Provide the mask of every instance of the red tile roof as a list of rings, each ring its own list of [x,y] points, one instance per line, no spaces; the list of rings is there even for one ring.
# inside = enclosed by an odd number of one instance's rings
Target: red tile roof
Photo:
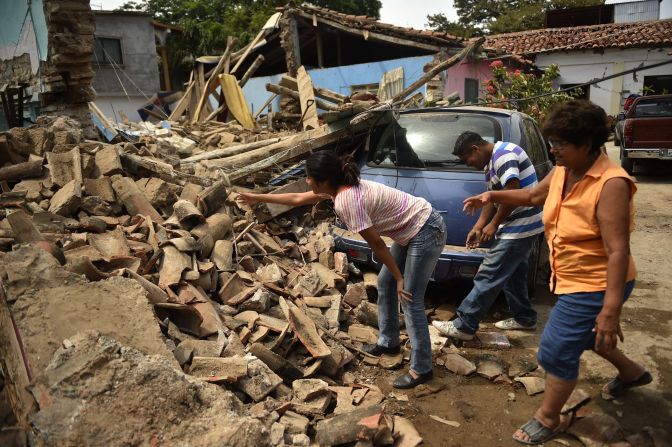
[[[315,15],[317,19],[323,18],[343,25],[361,30],[365,30],[403,39],[420,42],[441,47],[463,47],[463,39],[446,33],[427,30],[418,30],[411,28],[397,26],[381,22],[374,18],[366,16],[359,16],[346,14],[325,8],[305,4],[292,8],[291,6],[280,8],[285,11],[290,11],[296,9],[308,14]]]
[[[488,36],[483,46],[501,53],[530,54],[581,49],[634,48],[639,47],[657,47],[672,46],[672,20],[649,21],[586,26],[543,29]]]

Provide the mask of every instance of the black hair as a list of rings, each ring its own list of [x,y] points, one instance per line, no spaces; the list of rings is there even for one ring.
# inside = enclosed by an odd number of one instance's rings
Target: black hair
[[[589,144],[591,148],[591,153],[599,152],[609,136],[610,130],[608,126],[606,113],[602,108],[587,100],[571,100],[556,105],[543,123],[542,132],[545,137],[550,139],[557,138],[577,146]]]
[[[481,146],[487,143],[478,133],[470,131],[466,131],[460,134],[456,140],[453,151],[453,155],[462,158],[467,155],[473,145]]]
[[[306,161],[306,174],[318,182],[328,181],[329,185],[335,188],[342,186],[355,186],[359,184],[360,171],[353,157],[349,155],[342,157],[337,156],[333,151],[325,150],[311,154]]]

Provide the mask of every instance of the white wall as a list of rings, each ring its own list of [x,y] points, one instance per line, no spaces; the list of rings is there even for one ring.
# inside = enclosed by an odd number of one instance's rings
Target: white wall
[[[95,101],[96,106],[100,109],[111,122],[121,122],[123,118],[119,115],[119,111],[121,111],[133,122],[137,122],[141,121],[140,117],[136,111],[148,102],[143,96],[132,96],[128,97],[124,96],[113,96],[97,95]]]
[[[558,52],[537,55],[536,60],[537,67],[544,68],[551,64],[558,64],[560,71],[560,76],[557,80],[557,84],[577,84],[604,77],[615,73],[634,68],[641,64],[648,65],[658,62],[671,60],[668,54],[672,48],[635,49],[608,49],[601,53],[589,50],[581,51]],[[635,75],[629,74],[609,80],[590,86],[589,96],[591,101],[603,107],[608,114],[615,115],[620,111],[621,97],[626,97],[632,93],[641,93],[643,86],[644,76],[661,75],[672,75],[672,63],[644,71],[638,71]]]

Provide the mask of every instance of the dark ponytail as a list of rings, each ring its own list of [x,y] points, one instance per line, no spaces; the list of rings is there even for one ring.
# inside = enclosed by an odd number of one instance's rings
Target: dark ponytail
[[[355,186],[359,184],[359,169],[354,159],[350,154],[340,158],[332,152],[325,150],[313,154],[306,160],[306,174],[318,182],[322,182],[327,181],[331,186],[336,188],[342,186]]]

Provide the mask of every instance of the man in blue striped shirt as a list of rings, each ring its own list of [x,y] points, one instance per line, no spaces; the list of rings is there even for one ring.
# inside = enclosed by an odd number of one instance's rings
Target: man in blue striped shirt
[[[488,204],[483,209],[476,223],[467,236],[467,248],[474,248],[493,239],[493,243],[474,278],[474,286],[457,310],[457,318],[451,321],[434,321],[433,325],[444,335],[464,340],[471,340],[478,329],[480,320],[491,307],[502,290],[513,317],[496,323],[495,327],[506,330],[532,330],[536,328],[537,315],[530,302],[527,291],[528,258],[537,236],[544,231],[540,207],[517,207]],[[468,131],[458,136],[453,153],[468,165],[484,171],[489,190],[532,188],[538,183],[533,164],[523,149],[513,143],[501,142],[491,143],[484,140],[479,134]]]

